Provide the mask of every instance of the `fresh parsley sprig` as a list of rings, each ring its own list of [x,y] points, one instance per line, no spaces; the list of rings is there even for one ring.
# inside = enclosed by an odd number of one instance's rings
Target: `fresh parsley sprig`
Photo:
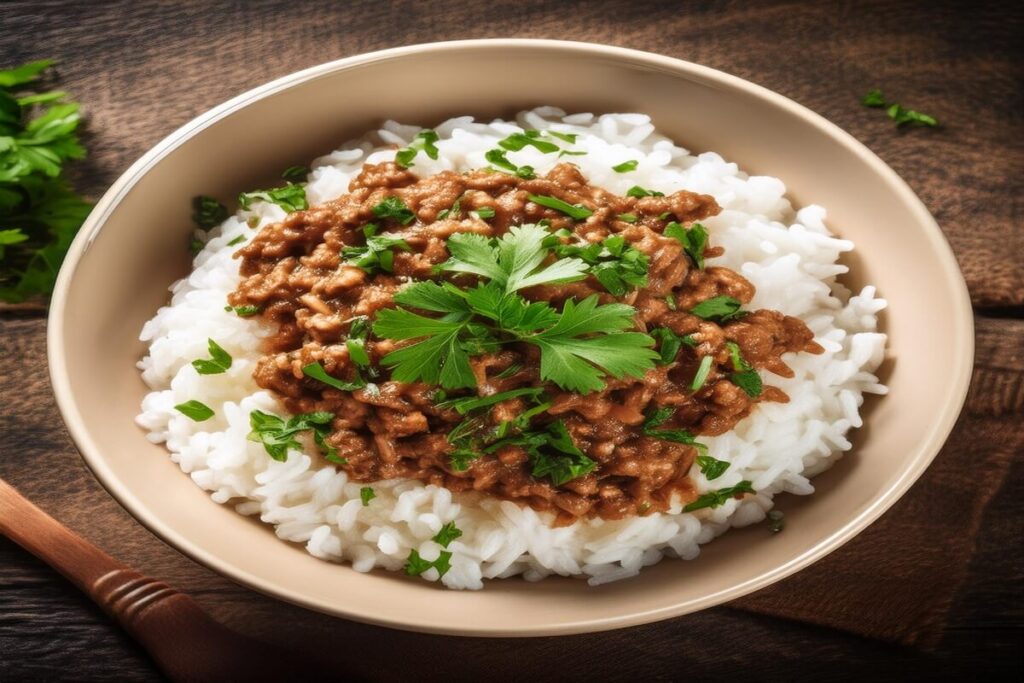
[[[439,141],[439,136],[434,130],[426,129],[418,132],[409,146],[401,149],[396,153],[395,162],[404,168],[407,168],[414,165],[413,161],[417,154],[422,150],[431,160],[437,160],[439,157],[439,150],[435,143]]]
[[[680,242],[699,270],[705,269],[704,255],[708,242],[708,232],[701,223],[694,223],[687,229],[677,222],[673,221],[666,225],[663,234],[667,237],[673,238]]]
[[[589,265],[588,272],[596,278],[611,295],[622,296],[632,289],[646,286],[649,260],[645,254],[633,247],[620,235],[613,235],[598,243],[591,243],[584,246],[556,243],[552,248],[556,255],[563,258],[570,257],[578,258]]]
[[[283,462],[287,460],[288,449],[301,450],[301,445],[295,438],[299,433],[311,431],[315,442],[323,451],[327,460],[344,465],[348,460],[337,456],[337,451],[327,443],[326,438],[331,434],[331,424],[335,416],[330,412],[313,412],[294,415],[286,420],[278,416],[254,409],[250,414],[250,432],[247,439],[263,445],[266,452],[274,460]]]
[[[675,414],[676,408],[669,406],[656,407],[647,411],[645,421],[641,426],[641,432],[646,436],[662,440],[693,446],[702,454],[706,454],[707,446],[696,441],[696,437],[686,429],[661,429],[659,428]]]

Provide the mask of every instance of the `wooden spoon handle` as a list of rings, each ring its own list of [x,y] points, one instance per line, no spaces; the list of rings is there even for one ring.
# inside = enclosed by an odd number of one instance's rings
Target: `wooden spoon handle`
[[[0,478],[0,532],[53,567],[93,600],[143,646],[171,679],[178,681],[278,680],[294,671],[295,656],[272,645],[257,643],[222,626],[207,615],[192,599],[168,586],[125,566],[68,529],[23,497]]]

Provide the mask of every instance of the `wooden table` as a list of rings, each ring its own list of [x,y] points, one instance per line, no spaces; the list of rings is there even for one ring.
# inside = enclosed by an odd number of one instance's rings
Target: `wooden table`
[[[941,223],[964,269],[977,310],[981,375],[1024,347],[1024,233],[1021,229],[1022,163],[1022,13],[1019,3],[853,2],[553,2],[512,1],[303,3],[285,0],[250,2],[66,2],[33,0],[0,5],[0,63],[7,65],[45,57],[59,58],[63,86],[85,105],[89,159],[78,166],[77,186],[96,198],[133,160],[170,131],[217,103],[269,79],[324,61],[384,47],[448,39],[510,36],[573,39],[639,48],[692,60],[755,81],[816,110],[865,142],[909,182]],[[110,498],[85,468],[63,428],[46,380],[43,316],[8,314],[0,322],[0,474],[43,508],[118,558],[195,596],[213,615],[246,633],[338,653],[362,677],[384,680],[563,679],[659,680],[724,678],[746,673],[756,679],[869,675],[885,678],[1021,678],[1024,630],[1022,537],[1024,466],[1018,461],[986,514],[967,582],[956,598],[944,638],[936,651],[923,652],[823,628],[753,614],[725,606],[661,623],[612,633],[528,640],[482,640],[425,636],[359,625],[305,611],[250,592],[188,560],[150,535]],[[0,680],[154,680],[160,677],[142,652],[56,574],[9,542],[0,541]],[[873,86],[940,119],[941,130],[897,130],[881,111],[862,109],[856,98]],[[1008,424],[1024,423],[1024,381],[1019,372],[1006,378],[993,404]]]

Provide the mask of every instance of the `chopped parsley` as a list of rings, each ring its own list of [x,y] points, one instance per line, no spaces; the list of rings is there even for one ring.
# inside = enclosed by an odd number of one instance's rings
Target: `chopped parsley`
[[[550,423],[544,431],[525,431],[519,435],[500,440],[487,447],[486,452],[490,453],[507,446],[519,446],[526,450],[532,466],[531,473],[535,478],[546,478],[556,486],[560,486],[570,481],[587,475],[597,467],[597,463],[576,447],[563,421],[558,420]]]
[[[493,207],[486,206],[475,209],[470,214],[476,214],[477,217],[483,220],[492,218],[496,215],[496,211]]]
[[[618,220],[629,223],[635,223],[638,221],[638,217],[635,214],[629,213],[618,214],[617,218]]]
[[[347,246],[342,248],[341,254],[345,261],[346,265],[357,267],[371,274],[381,271],[388,272],[393,272],[394,264],[394,250],[411,251],[409,244],[403,239],[390,236],[373,234],[371,229],[364,246]]]
[[[560,132],[549,129],[544,132],[551,136],[569,143],[571,144],[575,144],[578,136],[577,134]]]
[[[302,367],[302,372],[306,376],[321,382],[341,391],[352,392],[364,388],[367,384],[364,382],[347,382],[336,378],[328,374],[326,370],[320,362],[313,362]]]
[[[369,367],[371,362],[365,346],[370,331],[368,318],[364,316],[358,316],[352,320],[345,344],[348,351],[350,359],[357,365],[361,367]]]
[[[311,431],[315,442],[324,451],[326,460],[340,464],[345,464],[347,460],[338,457],[335,449],[326,443],[326,438],[331,434],[331,425],[335,414],[328,412],[314,412],[295,415],[286,420],[278,416],[257,410],[250,412],[250,432],[247,439],[254,442],[262,443],[267,454],[274,460],[283,462],[287,460],[288,449],[301,450],[301,445],[295,438],[299,433]]]
[[[447,242],[451,258],[438,267],[444,271],[473,274],[487,280],[470,289],[461,289],[450,283],[418,282],[401,289],[393,298],[397,304],[444,314],[441,318],[426,317],[402,308],[380,310],[372,330],[379,336],[396,340],[421,340],[391,352],[381,360],[383,365],[393,368],[392,379],[407,383],[421,381],[451,389],[474,387],[476,383],[468,358],[506,343],[525,342],[541,349],[540,377],[568,390],[585,393],[604,387],[603,376],[640,376],[654,364],[653,340],[645,334],[625,331],[634,327],[634,308],[623,304],[599,305],[596,294],[578,303],[570,298],[559,312],[547,302],[529,302],[516,292],[527,287],[576,281],[584,277],[589,266],[579,258],[564,258],[542,266],[550,252],[546,244],[550,234],[538,225],[515,226],[498,240],[473,234],[456,232]]]
[[[741,311],[741,302],[733,297],[724,295],[719,295],[703,301],[694,306],[690,311],[690,313],[704,319],[720,322],[725,322],[744,316],[745,312]]]
[[[649,260],[645,254],[632,246],[620,235],[613,235],[598,243],[589,243],[585,246],[553,244],[552,249],[557,256],[564,258],[577,258],[588,264],[588,272],[596,278],[608,292],[616,296],[624,296],[630,289],[646,286]]]
[[[735,342],[727,341],[726,345],[729,351],[734,371],[730,376],[730,380],[752,398],[758,397],[763,392],[763,383],[757,371],[742,357],[740,347]]]
[[[360,489],[360,498],[363,506],[365,507],[369,505],[370,501],[376,497],[375,491],[372,487],[366,486]]]
[[[413,165],[413,161],[417,154],[421,151],[425,152],[430,159],[435,160],[439,159],[439,151],[435,144],[439,139],[438,133],[430,129],[420,130],[408,147],[400,149],[396,154],[395,160],[398,165],[407,168]]]
[[[232,365],[232,357],[220,346],[212,338],[208,338],[208,349],[211,359],[199,359],[192,361],[192,365],[198,373],[202,375],[221,374],[227,371]]]
[[[190,400],[174,406],[176,410],[196,422],[202,422],[211,418],[215,413],[210,407],[197,400]]]
[[[519,151],[528,146],[532,146],[539,151],[546,154],[556,152],[560,149],[556,144],[540,139],[539,131],[528,131],[524,133],[514,133],[502,140],[498,142],[499,146],[510,151]]]
[[[438,533],[431,539],[446,549],[451,542],[463,535],[462,531],[458,529],[454,521],[450,521],[442,526]]]
[[[248,317],[260,313],[260,307],[255,305],[250,305],[236,306],[226,305],[224,308],[225,311],[232,312],[241,317]]]
[[[531,179],[535,177],[535,171],[532,166],[526,165],[518,166],[506,158],[507,151],[500,149],[492,149],[485,153],[485,159],[498,169],[512,174],[523,179]]]
[[[394,196],[386,198],[372,208],[372,211],[376,217],[383,219],[392,219],[404,225],[411,223],[415,218],[415,214],[410,210],[401,198]]]
[[[663,327],[658,327],[650,330],[649,334],[659,342],[658,349],[660,357],[659,365],[666,365],[675,361],[681,348],[685,344],[692,347],[697,344],[691,335],[680,336],[670,329]]]
[[[638,198],[649,197],[659,197],[664,196],[664,193],[652,190],[649,190],[637,185],[633,185],[627,192],[627,196]]]
[[[904,107],[900,104],[887,102],[881,91],[877,88],[869,91],[861,98],[861,102],[864,106],[874,108],[885,108],[888,116],[900,127],[908,124],[920,126],[935,127],[939,125],[937,120],[932,116]]]
[[[288,213],[308,209],[308,204],[304,187],[300,185],[290,184],[283,187],[241,193],[238,198],[239,204],[243,210],[248,210],[254,201],[266,201],[277,205]]]
[[[228,209],[222,204],[214,198],[207,196],[197,196],[193,198],[193,209],[192,220],[200,229],[209,230],[223,222],[229,215]]]
[[[691,512],[700,509],[718,507],[737,495],[745,493],[756,493],[752,487],[751,481],[743,480],[736,485],[703,494],[694,501],[684,507],[684,512]]]
[[[696,441],[696,437],[686,429],[659,429],[659,427],[671,418],[677,410],[671,406],[664,406],[647,411],[645,421],[641,426],[641,432],[648,437],[693,446],[701,453],[706,453],[707,447]]]
[[[618,173],[624,173],[634,171],[637,167],[639,162],[636,160],[628,160],[630,161],[623,162],[612,167],[612,170]]]
[[[450,208],[440,211],[437,215],[437,220],[441,220],[449,218],[453,219],[459,215],[461,210],[460,207],[461,201],[461,197],[454,202],[454,204]]]
[[[290,183],[304,182],[311,172],[311,168],[304,166],[291,166],[282,173],[281,178]]]
[[[226,244],[229,246],[235,246],[244,242],[245,242],[246,238],[244,235],[238,235]]]
[[[471,411],[490,406],[516,397],[527,396],[534,398],[539,396],[543,393],[543,389],[539,387],[524,387],[481,397],[467,397],[451,399],[438,403],[436,407],[444,409],[455,409],[459,414],[464,415]]]
[[[593,211],[580,204],[573,205],[562,200],[551,196],[528,194],[528,199],[536,204],[562,212],[575,220],[583,220],[593,215]]]
[[[708,377],[714,360],[711,355],[702,356],[699,366],[691,383],[691,389],[696,392],[704,386]]]
[[[449,571],[451,566],[450,562],[452,555],[451,551],[442,550],[439,554],[438,558],[432,561],[424,560],[416,549],[412,549],[404,567],[404,572],[410,576],[419,576],[432,568],[437,569],[439,576],[443,576]]]
[[[699,454],[696,459],[696,463],[704,476],[710,481],[719,478],[730,466],[730,462],[719,460],[707,454]]]
[[[663,235],[677,240],[683,245],[684,249],[701,271],[705,268],[704,253],[708,244],[708,234],[705,228],[699,223],[693,223],[688,230],[677,222],[673,221],[666,226]]]

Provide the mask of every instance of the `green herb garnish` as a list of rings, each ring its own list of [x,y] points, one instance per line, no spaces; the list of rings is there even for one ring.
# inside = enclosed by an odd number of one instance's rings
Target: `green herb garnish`
[[[628,160],[630,161],[623,162],[612,167],[612,170],[618,173],[623,173],[630,172],[636,169],[639,162],[636,160]]]
[[[871,89],[860,101],[865,106],[875,108],[886,108],[887,115],[896,123],[897,127],[909,124],[921,126],[934,127],[938,126],[938,122],[934,117],[911,109],[907,109],[896,103],[888,103],[879,89]]]
[[[65,162],[86,156],[76,133],[80,121],[79,104],[61,101],[67,96],[63,91],[23,94],[54,61],[40,60],[7,70],[0,70],[0,301],[16,303],[32,298],[49,296],[53,289],[59,267],[76,233],[91,209],[91,205],[74,192],[62,174]]]
[[[437,569],[439,576],[442,576],[450,570],[450,562],[452,555],[451,551],[442,550],[436,560],[432,561],[424,560],[416,549],[412,549],[404,567],[404,572],[410,576],[419,576],[430,569],[433,568]]]
[[[555,197],[540,195],[528,194],[528,199],[536,204],[559,211],[576,220],[582,220],[594,214],[593,211],[580,204],[573,205]]]
[[[451,542],[463,535],[462,531],[458,529],[454,521],[450,521],[444,525],[432,539],[446,549]]]
[[[553,143],[540,139],[538,131],[528,131],[524,133],[514,133],[502,140],[498,142],[499,146],[510,151],[518,151],[529,145],[546,154],[559,151],[559,147]]]
[[[481,397],[467,397],[451,399],[437,404],[438,409],[453,409],[462,415],[474,410],[518,397],[527,396],[532,398],[540,396],[544,390],[539,387],[524,387]]]
[[[733,486],[706,493],[684,507],[684,512],[691,512],[698,509],[718,507],[737,495],[744,493],[756,493],[754,490],[750,481],[744,480]]]
[[[693,260],[699,269],[703,270],[705,266],[704,255],[708,242],[708,234],[705,228],[699,223],[693,223],[688,230],[677,222],[673,221],[666,226],[663,233],[667,237],[674,238],[682,244],[686,252]]]
[[[190,400],[174,406],[176,410],[196,422],[202,422],[211,418],[215,413],[210,407],[197,400]]]
[[[682,346],[685,338],[678,335],[669,328],[660,327],[649,330],[649,334],[659,342],[658,347],[660,358],[659,365],[666,365],[675,361]]]
[[[235,246],[244,242],[245,242],[246,238],[244,235],[238,235],[226,244],[229,246]]]
[[[311,172],[311,168],[304,166],[291,166],[284,171],[281,176],[284,180],[290,183],[295,183],[304,182]]]
[[[208,340],[208,348],[211,358],[209,359],[199,359],[192,361],[192,365],[199,374],[204,375],[221,374],[227,371],[232,365],[232,357],[210,337]]]
[[[477,217],[483,220],[492,218],[497,214],[494,208],[486,206],[474,210],[470,213],[475,213]]]
[[[763,392],[763,383],[757,371],[742,357],[740,347],[735,342],[727,341],[726,345],[729,351],[734,371],[730,376],[730,380],[739,387],[752,398],[758,397]]]
[[[232,312],[241,317],[248,317],[260,313],[260,306],[252,305],[234,306],[228,305],[224,309],[225,311]]]
[[[450,208],[440,211],[437,215],[437,220],[442,220],[451,217],[453,219],[460,214],[461,197],[454,202],[454,204]]]
[[[589,265],[588,272],[600,282],[608,292],[616,296],[624,296],[630,289],[646,286],[649,260],[645,254],[631,246],[621,235],[612,235],[600,243],[589,243],[585,246],[553,244],[551,248],[557,256],[578,258]]]
[[[254,201],[266,201],[277,205],[288,213],[308,209],[308,204],[304,187],[300,185],[290,184],[283,187],[241,193],[238,198],[238,202],[243,210],[248,210]]]
[[[415,215],[407,206],[401,198],[394,196],[386,198],[372,208],[372,211],[376,217],[383,219],[392,219],[406,226],[415,219]]]
[[[295,415],[286,420],[275,415],[256,410],[250,412],[250,423],[251,431],[248,436],[249,441],[262,443],[269,456],[276,461],[286,461],[288,449],[301,450],[301,444],[294,438],[302,432],[311,431],[315,442],[325,453],[325,457],[332,462],[343,464],[347,462],[344,458],[339,458],[335,449],[326,443],[326,438],[331,434],[331,424],[335,416],[329,412],[314,412]]]
[[[499,149],[492,149],[485,153],[485,159],[490,163],[499,169],[505,171],[523,179],[531,179],[535,177],[535,170],[530,165],[518,166],[507,159],[505,150]]]
[[[633,185],[627,192],[627,196],[638,198],[649,197],[647,196],[656,197],[664,196],[664,193],[652,190],[649,190],[637,185]]]
[[[376,497],[376,494],[373,488],[368,486],[360,488],[360,498],[363,506],[365,507],[369,505],[370,501]]]
[[[704,476],[710,481],[720,477],[730,466],[730,462],[719,460],[707,454],[699,454],[696,459],[696,463]]]
[[[635,214],[629,213],[618,214],[617,218],[618,220],[629,223],[635,223],[638,221],[638,217]]]
[[[415,157],[419,151],[424,151],[430,159],[435,160],[439,159],[439,151],[435,144],[439,139],[438,135],[435,131],[428,129],[418,132],[408,147],[399,150],[396,154],[395,160],[397,164],[405,168],[412,166]]]
[[[708,378],[713,361],[713,357],[710,355],[703,356],[691,384],[691,388],[693,391],[697,391],[702,388]]]
[[[659,427],[671,418],[677,410],[669,405],[658,408],[647,411],[645,421],[641,426],[641,432],[646,436],[672,442],[693,446],[701,453],[706,453],[707,447],[703,444],[696,441],[696,437],[686,429],[659,429]]]
[[[381,271],[388,272],[393,272],[394,262],[394,250],[411,251],[411,248],[404,239],[383,235],[371,235],[366,238],[366,244],[362,246],[344,246],[341,253],[347,265],[355,266],[371,274]]]
[[[549,130],[543,131],[547,134],[558,139],[562,140],[571,144],[575,144],[578,136],[577,134],[569,133],[564,133],[548,129]]]
[[[746,312],[740,311],[742,305],[740,301],[731,296],[719,295],[698,303],[689,312],[703,319],[721,322],[726,322],[743,316]]]
[[[347,382],[336,378],[328,374],[326,370],[320,362],[314,362],[303,366],[302,371],[304,375],[321,382],[341,391],[345,391],[349,392],[356,391],[365,387],[366,383],[361,381],[357,382]]]

